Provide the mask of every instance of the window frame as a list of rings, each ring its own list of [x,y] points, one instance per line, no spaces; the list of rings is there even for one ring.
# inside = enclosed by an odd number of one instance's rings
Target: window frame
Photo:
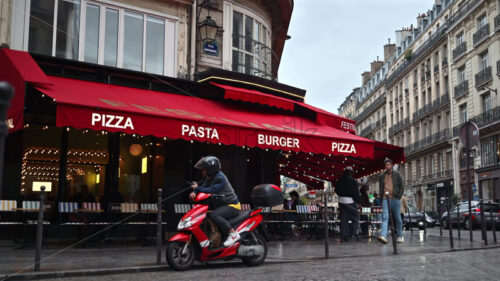
[[[146,27],[148,15],[163,19],[165,28],[164,37],[164,48],[163,52],[164,56],[163,69],[163,73],[158,75],[175,77],[178,65],[178,40],[179,20],[178,16],[163,13],[109,0],[80,0],[79,39],[77,60],[84,62],[85,54],[85,49],[86,15],[87,5],[94,5],[99,7],[99,31],[98,60],[97,64],[104,65],[104,50],[106,9],[118,10],[118,39],[116,68],[123,68],[124,28],[124,21],[125,11],[140,13],[143,17],[143,48],[141,72],[145,72],[146,67],[145,63],[146,53]],[[31,7],[31,0],[26,0],[25,13],[24,37],[23,50],[28,52],[29,40],[30,15]],[[54,0],[54,19],[52,25],[52,48],[51,53],[55,58],[56,54],[58,0]]]

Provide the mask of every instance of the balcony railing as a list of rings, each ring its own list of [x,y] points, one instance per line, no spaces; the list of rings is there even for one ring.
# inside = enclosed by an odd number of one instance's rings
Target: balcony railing
[[[476,31],[473,35],[473,42],[474,46],[476,46],[485,40],[489,35],[489,24],[487,23]]]
[[[381,124],[383,125],[386,124],[387,118],[386,116],[383,116],[381,120]]]
[[[443,171],[432,174],[428,174],[423,176],[423,181],[437,180],[439,179],[451,177],[453,176],[453,170],[445,170],[447,171]]]
[[[495,16],[494,21],[494,28],[495,32],[499,31],[500,29],[500,14],[496,15],[498,16]]]
[[[449,95],[448,91],[447,93],[446,91],[445,94],[441,96],[440,100],[441,99],[440,105],[442,105],[450,102]]]
[[[445,104],[449,103],[449,96],[448,92],[444,92],[446,93],[440,97],[436,98],[433,102],[424,106],[415,112],[413,113],[413,117],[412,122],[414,122],[430,113],[431,113],[436,109]]]
[[[457,99],[468,93],[468,81],[466,80],[458,84],[454,89],[454,97]]]
[[[369,125],[361,131],[359,135],[361,136],[365,136],[369,134],[372,130],[376,128],[375,123],[374,125],[373,123]]]
[[[466,42],[463,42],[457,46],[453,51],[453,60],[455,61],[462,57],[466,52]]]
[[[475,75],[475,87],[478,88],[482,86],[492,80],[492,71],[491,66],[486,67],[486,68]]]
[[[442,143],[440,142],[446,141],[451,138],[450,130],[448,129],[444,129],[430,136],[428,136],[409,145],[405,147],[405,154],[409,155],[423,149],[435,144]]]
[[[376,108],[383,103],[385,103],[386,99],[386,97],[387,96],[383,95],[381,96],[380,96],[376,99],[358,115],[355,119],[355,121],[360,122],[358,121],[362,120],[371,113],[372,110]]]
[[[274,79],[271,68],[272,64],[273,56],[276,56],[273,50],[269,47],[262,43],[252,39],[251,37],[237,34],[233,34],[233,50],[238,52],[239,56],[240,56],[247,52],[246,56],[247,60],[243,59],[233,60],[232,70],[238,72],[248,74],[268,79]],[[252,54],[251,56],[247,54]]]
[[[500,106],[498,106],[494,108],[482,113],[482,114],[477,115],[470,119],[470,121],[474,122],[480,128],[482,128],[490,125],[496,122],[500,121]]]

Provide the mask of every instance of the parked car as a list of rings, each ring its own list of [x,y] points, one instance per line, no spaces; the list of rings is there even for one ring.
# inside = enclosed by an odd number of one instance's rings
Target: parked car
[[[423,229],[425,224],[425,221],[427,221],[427,227],[432,227],[436,224],[436,220],[434,219],[426,213],[422,211],[420,211],[411,205],[409,205],[409,215],[408,213],[404,214],[403,222],[403,226],[405,229],[409,229],[410,225],[413,227],[418,227],[419,229]],[[411,217],[411,225],[410,223],[410,216]]]
[[[481,225],[481,218],[480,214],[481,210],[479,201],[471,201],[472,216],[471,215],[469,219],[469,212],[468,201],[463,201],[458,204],[452,208],[450,218],[452,227],[462,227],[465,229],[469,229],[469,224],[472,218],[473,228],[479,228]],[[484,206],[485,222],[488,229],[491,229],[492,224],[490,219],[491,215],[490,213],[492,210],[495,223],[495,227],[500,229],[500,205],[497,203],[483,203]],[[444,228],[448,228],[448,212],[444,212],[442,218],[442,223]],[[458,214],[456,213],[458,208]]]
[[[492,222],[492,214],[494,223],[496,229],[500,229],[500,207],[498,203],[483,203],[483,211],[485,220],[485,224],[487,229],[491,229],[493,225]],[[473,229],[477,228],[481,228],[481,208],[480,210],[481,205],[477,203],[476,208],[472,208],[472,214],[473,215],[469,216],[468,208],[466,213],[463,214],[463,225],[464,229],[469,229],[470,222],[472,222],[472,227]]]

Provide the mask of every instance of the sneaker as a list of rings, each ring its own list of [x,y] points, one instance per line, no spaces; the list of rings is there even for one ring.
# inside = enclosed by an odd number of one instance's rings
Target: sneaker
[[[378,236],[377,239],[381,242],[385,244],[389,243],[388,242],[388,240],[384,237],[382,236]]]
[[[403,238],[402,237],[398,237],[397,239],[397,243],[402,244],[403,242]]]
[[[232,245],[240,239],[240,236],[238,232],[234,232],[229,234],[227,239],[223,244],[224,247],[228,247]]]

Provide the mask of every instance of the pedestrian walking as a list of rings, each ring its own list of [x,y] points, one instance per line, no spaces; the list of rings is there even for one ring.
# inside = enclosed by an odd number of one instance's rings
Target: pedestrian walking
[[[404,215],[408,213],[408,209],[409,209],[408,203],[406,197],[403,195],[401,198],[401,208],[400,210],[402,223],[404,224]],[[404,226],[405,225],[401,226],[404,227]]]
[[[341,240],[343,242],[348,242],[350,239],[359,240],[358,234],[359,222],[359,213],[358,206],[360,198],[360,194],[358,188],[358,184],[353,177],[354,170],[351,166],[347,166],[344,171],[344,174],[337,180],[335,187],[335,191],[339,197],[338,197],[341,226],[340,224]],[[349,226],[349,221],[351,221],[351,226]]]
[[[404,192],[403,180],[399,172],[393,170],[393,161],[388,158],[384,159],[385,171],[380,174],[379,179],[379,190],[382,197],[382,226],[381,235],[377,239],[386,244],[388,242],[387,239],[389,216],[389,206],[393,215],[395,223],[395,228],[397,232],[397,242],[402,244],[402,222],[400,213],[401,205],[401,198]],[[390,201],[390,207],[388,204]]]

